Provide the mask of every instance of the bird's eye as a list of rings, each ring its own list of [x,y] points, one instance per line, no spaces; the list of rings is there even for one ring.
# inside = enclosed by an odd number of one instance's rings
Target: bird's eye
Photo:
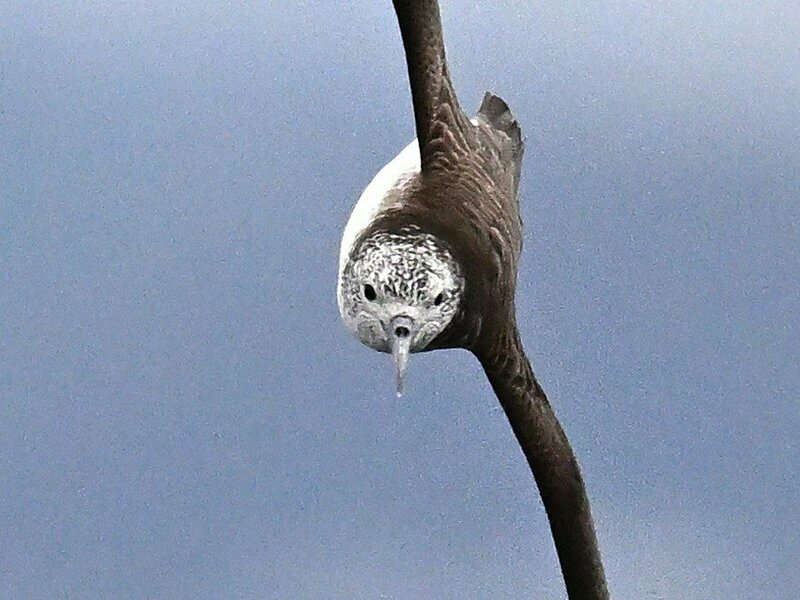
[[[434,304],[435,306],[439,306],[442,302],[444,298],[444,297],[443,293],[439,293],[435,298],[434,300]]]
[[[364,296],[368,301],[372,301],[376,299],[376,292],[373,286],[367,283],[364,287]]]

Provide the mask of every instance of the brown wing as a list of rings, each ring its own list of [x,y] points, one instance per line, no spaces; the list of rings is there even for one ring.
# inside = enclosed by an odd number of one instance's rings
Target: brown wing
[[[433,171],[449,162],[447,156],[452,155],[454,148],[467,148],[471,125],[459,105],[448,71],[439,8],[436,0],[393,0],[403,41],[408,69],[418,139],[420,147],[422,173]]]
[[[604,600],[609,598],[588,499],[581,473],[570,444],[543,391],[536,379],[522,348],[516,328],[513,324],[502,334],[495,337],[496,345],[476,353],[502,406],[532,471],[547,513],[569,599]]]

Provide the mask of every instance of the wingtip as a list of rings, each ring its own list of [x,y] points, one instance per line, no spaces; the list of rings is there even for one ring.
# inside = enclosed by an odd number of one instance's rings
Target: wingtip
[[[522,139],[521,129],[517,120],[506,102],[500,97],[487,90],[485,93],[478,112],[483,118],[495,128],[507,134],[514,142],[521,143]]]
[[[521,127],[508,105],[502,98],[486,90],[478,112],[479,116],[481,117],[494,128],[508,136],[512,143],[516,155],[521,156],[524,149],[524,144]]]
[[[510,108],[504,100],[490,91],[485,91],[479,110],[480,113],[484,114],[488,117],[501,115],[506,112],[510,112]]]

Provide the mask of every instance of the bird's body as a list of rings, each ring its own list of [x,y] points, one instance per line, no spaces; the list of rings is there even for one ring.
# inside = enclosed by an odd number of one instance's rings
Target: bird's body
[[[340,279],[350,253],[354,248],[354,244],[380,213],[393,206],[397,207],[399,198],[393,192],[400,190],[413,178],[419,175],[420,169],[419,147],[416,138],[378,172],[361,195],[352,212],[344,231],[341,244],[339,267],[339,275]],[[339,303],[341,307],[342,298],[340,294]]]
[[[517,196],[523,149],[520,127],[504,101],[487,92],[475,119],[470,120],[461,111],[448,74],[437,1],[433,0],[394,0],[406,54],[418,137],[378,173],[362,195],[346,227],[342,241],[337,296],[344,323],[368,347],[394,355],[400,392],[409,354],[441,348],[466,348],[478,358],[509,420],[536,479],[548,515],[570,599],[602,599],[608,597],[588,503],[578,465],[567,440],[526,358],[518,333],[515,311],[517,272],[522,246],[522,227]]]
[[[340,252],[338,298],[344,322],[358,335],[358,318],[348,308],[347,296],[348,267],[358,263],[351,258],[368,239],[383,232],[425,232],[445,246],[472,284],[464,292],[463,300],[448,327],[426,345],[414,351],[422,351],[445,347],[469,347],[477,342],[488,318],[512,317],[517,264],[521,250],[522,235],[516,196],[522,152],[522,139],[517,124],[504,102],[488,93],[476,119],[464,121],[463,137],[470,143],[457,159],[432,173],[422,171],[418,141],[414,140],[377,173],[360,197],[345,228]],[[488,247],[497,250],[497,254],[483,251]],[[496,128],[496,123],[508,131]],[[360,292],[354,288],[351,295]]]

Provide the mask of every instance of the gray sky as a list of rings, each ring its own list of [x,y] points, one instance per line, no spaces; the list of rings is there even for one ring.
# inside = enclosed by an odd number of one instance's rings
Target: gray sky
[[[436,352],[412,358],[407,395],[396,400],[389,360],[360,346],[341,326],[334,300],[338,242],[350,209],[364,185],[414,134],[403,56],[391,3],[376,2],[44,1],[0,1],[0,598],[565,598],[546,520],[521,454],[476,362],[466,352]],[[521,197],[527,233],[518,309],[526,346],[584,467],[613,596],[625,599],[783,599],[800,595],[800,449],[800,201],[800,10],[791,2],[548,3],[452,1],[442,5],[451,67],[463,106],[474,109],[487,88],[507,98],[528,136]]]

